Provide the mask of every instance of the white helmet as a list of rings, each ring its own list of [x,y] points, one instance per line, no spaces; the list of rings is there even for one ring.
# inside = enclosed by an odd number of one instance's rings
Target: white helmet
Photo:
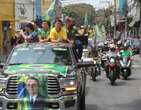
[[[120,39],[117,43],[119,45],[123,44],[122,43]]]
[[[111,48],[115,48],[115,43],[114,45],[113,43],[108,46]]]

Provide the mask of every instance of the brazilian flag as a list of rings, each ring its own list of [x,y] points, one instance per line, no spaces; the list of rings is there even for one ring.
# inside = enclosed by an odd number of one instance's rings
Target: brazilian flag
[[[26,88],[26,86],[25,82],[27,81],[28,77],[29,76],[21,76],[20,78],[19,76],[18,83],[18,99],[19,97],[18,106],[18,110],[31,110],[30,104],[29,101],[30,103],[29,99],[30,100],[28,92]]]
[[[58,4],[58,0],[52,0],[52,2],[49,8],[45,13],[43,16],[43,19],[46,20],[51,21],[49,22],[54,22],[56,18],[56,8]]]

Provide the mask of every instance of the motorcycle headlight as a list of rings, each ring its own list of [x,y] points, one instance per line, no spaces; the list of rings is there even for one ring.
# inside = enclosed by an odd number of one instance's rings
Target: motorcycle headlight
[[[112,57],[110,60],[111,63],[114,63],[115,61]]]

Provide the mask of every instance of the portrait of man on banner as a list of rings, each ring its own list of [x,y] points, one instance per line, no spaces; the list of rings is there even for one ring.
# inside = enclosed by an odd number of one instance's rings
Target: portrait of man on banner
[[[35,77],[31,77],[27,78],[26,76],[23,78],[21,78],[25,80],[25,82],[20,81],[18,85],[18,97],[20,101],[18,103],[18,110],[46,110],[47,106],[46,99],[46,97],[41,94],[41,89],[39,88],[43,85],[40,85],[40,81],[36,78]]]

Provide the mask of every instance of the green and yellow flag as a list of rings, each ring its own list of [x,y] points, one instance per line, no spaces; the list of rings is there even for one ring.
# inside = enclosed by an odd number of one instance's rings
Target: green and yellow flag
[[[58,0],[53,0],[49,8],[45,13],[43,16],[43,19],[46,20],[50,21],[51,22],[55,21],[56,17],[56,10],[57,12],[56,8],[58,3]]]

